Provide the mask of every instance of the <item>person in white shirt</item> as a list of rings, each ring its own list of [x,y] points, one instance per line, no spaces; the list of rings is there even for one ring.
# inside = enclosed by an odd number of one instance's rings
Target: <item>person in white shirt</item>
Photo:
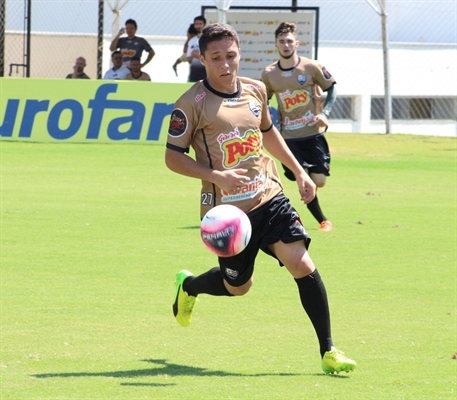
[[[121,51],[117,50],[112,53],[111,58],[113,66],[112,68],[105,72],[103,79],[108,80],[124,80],[130,72],[129,68],[123,65],[122,56]]]
[[[197,35],[190,39],[188,44],[187,55],[187,60],[190,65],[189,73],[188,82],[196,82],[205,78],[206,76],[206,71],[203,65],[200,60],[199,41],[200,36],[202,31],[206,24],[206,19],[202,16],[198,16],[194,18],[194,26],[197,31]]]

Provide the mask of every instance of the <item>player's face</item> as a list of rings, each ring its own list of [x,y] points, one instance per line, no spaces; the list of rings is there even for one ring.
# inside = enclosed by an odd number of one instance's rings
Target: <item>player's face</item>
[[[204,55],[200,55],[200,60],[206,69],[207,79],[211,86],[216,90],[223,93],[234,93],[237,89],[237,84],[236,84],[240,58],[240,51],[235,41],[228,39],[221,39],[223,40],[210,42],[208,45]]]
[[[134,25],[132,24],[126,24],[125,30],[128,37],[133,37],[135,35],[136,31],[136,29]]]
[[[282,58],[287,59],[291,58],[294,55],[299,43],[295,36],[291,33],[285,33],[278,36],[275,43],[275,47],[277,48],[279,53]]]

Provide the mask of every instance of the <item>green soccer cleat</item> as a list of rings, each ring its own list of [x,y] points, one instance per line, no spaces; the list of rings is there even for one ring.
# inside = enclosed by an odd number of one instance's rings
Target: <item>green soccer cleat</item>
[[[184,280],[193,274],[187,270],[183,270],[178,272],[176,276],[176,292],[175,301],[173,305],[173,312],[175,317],[179,324],[184,327],[188,326],[191,322],[193,309],[197,300],[196,296],[191,296],[186,293],[182,288]]]
[[[342,371],[349,372],[355,369],[357,364],[355,361],[348,358],[344,355],[344,353],[334,347],[329,351],[325,352],[322,361],[322,367],[323,371],[327,374],[332,374],[336,372],[337,374]]]

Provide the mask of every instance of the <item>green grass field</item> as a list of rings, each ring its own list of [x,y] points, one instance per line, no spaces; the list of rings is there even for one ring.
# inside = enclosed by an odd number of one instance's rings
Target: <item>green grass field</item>
[[[184,267],[197,274],[215,265],[216,260],[202,244],[198,229],[199,182],[173,174],[163,165],[164,144],[146,145],[51,144],[0,142],[1,192],[1,367],[0,399],[452,399],[456,399],[457,354],[456,294],[457,202],[456,139],[399,135],[327,134],[332,153],[332,175],[325,188],[319,191],[320,204],[335,226],[331,233],[321,233],[305,206],[299,203],[295,184],[284,180],[285,188],[313,239],[311,254],[328,288],[335,344],[359,363],[354,373],[328,377],[321,371],[317,342],[310,323],[300,305],[295,282],[275,261],[262,254],[257,261],[254,286],[245,297],[235,298],[200,297],[191,326],[183,328],[176,323],[171,312],[175,273]]]

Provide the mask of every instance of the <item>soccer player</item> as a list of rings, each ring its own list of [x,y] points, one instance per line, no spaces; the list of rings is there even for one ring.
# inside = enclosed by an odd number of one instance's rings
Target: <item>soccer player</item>
[[[246,249],[236,256],[219,258],[219,265],[198,276],[194,276],[185,269],[176,274],[176,293],[173,312],[177,322],[183,326],[189,326],[198,294],[207,294],[217,296],[240,296],[246,294],[252,285],[255,260],[259,249],[274,258],[289,271],[297,284],[301,302],[312,323],[317,334],[324,373],[330,373],[353,370],[357,364],[334,347],[331,335],[329,307],[324,284],[307,251],[310,239],[300,220],[299,215],[284,194],[275,162],[264,152],[263,147],[294,173],[301,199],[306,204],[314,198],[316,186],[290,151],[271,120],[265,86],[262,82],[237,76],[240,59],[239,39],[235,30],[229,25],[217,23],[206,26],[200,39],[200,59],[206,70],[207,78],[196,83],[176,101],[171,117],[165,157],[166,165],[176,173],[201,180],[200,216],[204,216],[208,210],[220,204],[232,204],[246,212],[252,224],[252,237]],[[195,159],[187,154],[191,146],[195,152]]]
[[[313,60],[298,56],[297,51],[299,44],[296,35],[296,27],[294,23],[282,22],[275,31],[275,45],[279,54],[279,60],[265,68],[262,74],[262,80],[265,84],[269,100],[275,93],[278,105],[278,121],[279,129],[289,148],[319,189],[326,184],[326,177],[330,175],[330,154],[328,144],[324,135],[328,127],[328,118],[336,98],[335,80],[325,67]],[[332,224],[325,216],[320,206],[317,196],[306,206],[320,224],[319,231],[332,231]],[[291,180],[295,180],[295,176],[287,166],[283,165],[286,177]],[[320,89],[328,92],[324,104]]]

